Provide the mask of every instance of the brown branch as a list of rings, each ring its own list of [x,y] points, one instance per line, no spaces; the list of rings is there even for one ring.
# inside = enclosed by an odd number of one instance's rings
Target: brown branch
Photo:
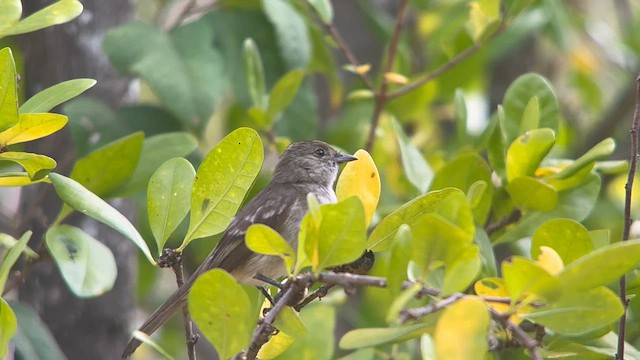
[[[460,293],[456,293],[437,302],[428,304],[428,305],[422,307],[411,309],[404,309],[400,311],[398,315],[400,323],[405,323],[411,320],[416,320],[423,317],[436,312],[445,308],[451,305],[461,299],[465,297],[465,294]]]
[[[506,28],[506,24],[503,18],[500,25],[487,41],[480,43],[475,43],[438,68],[422,76],[422,77],[415,81],[391,92],[387,95],[387,99],[393,99],[404,95],[434,80],[478,51],[489,41],[493,39],[502,32]]]
[[[531,359],[536,360],[541,360],[543,359],[541,355],[538,350],[538,348],[540,345],[538,341],[532,338],[519,326],[509,320],[509,315],[500,313],[493,308],[489,308],[491,315],[492,319],[500,324],[505,330],[510,331],[515,340],[529,351]]]
[[[640,129],[640,76],[636,78],[636,102],[632,126],[630,131],[631,137],[631,146],[630,163],[627,181],[625,185],[625,197],[624,218],[623,241],[629,240],[630,230],[632,224],[631,213],[632,192],[638,157],[638,132]],[[624,313],[620,319],[618,329],[618,342],[616,356],[616,360],[624,360],[624,355],[626,324],[626,313],[629,301],[626,292],[626,279],[624,274],[620,279],[619,283],[620,291],[620,299],[625,309]]]
[[[164,248],[161,256],[158,260],[159,267],[171,267],[175,274],[178,288],[182,287],[184,284],[184,271],[182,259],[182,253],[172,249]],[[195,360],[196,358],[195,345],[200,337],[196,334],[194,334],[193,323],[189,313],[188,304],[182,306],[183,325],[185,333],[185,341],[187,348],[187,352],[189,360]]]
[[[371,152],[375,139],[375,133],[379,123],[383,108],[389,98],[387,94],[389,83],[384,75],[392,70],[394,65],[401,33],[404,21],[404,17],[408,6],[409,0],[401,0],[399,6],[396,16],[394,31],[392,35],[388,50],[384,69],[379,90],[375,94],[375,104],[368,136],[365,145],[365,150]]]
[[[485,230],[488,236],[503,228],[520,220],[522,215],[521,211],[517,208],[516,208],[506,217],[498,220],[492,223],[488,223],[485,227]]]
[[[302,302],[293,307],[295,308],[294,309],[299,312],[300,310],[316,299],[321,299],[326,296],[328,292],[331,288],[335,286],[336,285],[323,285],[317,289],[311,294],[305,298]]]
[[[333,23],[327,23],[329,24],[324,24],[325,28],[337,44],[340,50],[347,59],[351,65],[353,65],[356,69],[362,65],[357,59],[355,55],[338,30]],[[373,81],[368,77],[366,72],[355,71],[355,73],[361,78],[369,90],[375,91],[375,87]]]

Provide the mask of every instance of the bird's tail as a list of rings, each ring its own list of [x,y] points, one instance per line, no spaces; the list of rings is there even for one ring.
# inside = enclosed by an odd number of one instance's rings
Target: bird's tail
[[[171,316],[175,313],[186,303],[190,287],[190,282],[189,282],[176,290],[159,308],[155,310],[151,316],[139,327],[138,331],[150,335],[171,318]],[[140,340],[132,338],[125,347],[122,356],[123,360],[127,358],[142,344]]]

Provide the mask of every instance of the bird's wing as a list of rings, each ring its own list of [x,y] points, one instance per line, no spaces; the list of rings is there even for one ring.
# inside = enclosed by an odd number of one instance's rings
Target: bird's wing
[[[290,235],[291,219],[292,212],[296,211],[302,204],[306,207],[305,196],[302,192],[294,186],[289,189],[283,189],[281,184],[277,188],[271,184],[255,197],[234,217],[222,238],[217,246],[193,274],[192,279],[213,268],[221,268],[231,273],[240,265],[245,263],[247,259],[255,254],[246,247],[244,239],[248,227],[253,224],[263,224],[270,227],[287,239]]]

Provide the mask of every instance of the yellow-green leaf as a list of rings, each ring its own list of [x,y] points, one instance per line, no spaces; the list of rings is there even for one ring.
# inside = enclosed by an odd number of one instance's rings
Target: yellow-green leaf
[[[336,189],[336,194],[339,201],[344,200],[352,196],[357,196],[363,204],[365,215],[365,221],[367,226],[369,225],[376,209],[380,196],[381,188],[380,177],[376,166],[370,154],[365,150],[360,149],[353,155],[359,160],[347,163],[340,176],[337,182]]]
[[[249,297],[241,285],[237,283],[233,276],[221,269],[214,269],[203,274],[196,280],[189,294],[188,302],[189,310],[194,321],[205,337],[213,344],[221,359],[228,359],[239,352],[249,344],[251,337],[251,333],[255,325],[250,322],[255,317],[251,315],[252,306]]]
[[[35,184],[42,182],[50,182],[48,178],[44,177],[36,180],[32,180],[26,172],[9,172],[5,173],[0,173],[0,187],[17,187]]]
[[[19,114],[19,122],[10,128],[0,133],[0,145],[10,145],[30,141],[44,137],[56,132],[61,129],[67,124],[68,120],[67,116],[51,113],[39,113],[35,114]]]
[[[507,181],[511,181],[515,178],[523,176],[533,176],[540,163],[549,152],[555,143],[555,134],[553,130],[545,128],[528,131],[516,139],[510,146],[507,152],[506,160]]]
[[[288,271],[291,271],[295,262],[296,256],[295,250],[292,247],[281,235],[267,225],[261,224],[252,224],[247,230],[245,237],[245,243],[249,249],[256,253],[268,255],[272,255],[280,257],[284,262]]]
[[[10,48],[6,47],[0,50],[0,131],[3,131],[11,127],[17,123],[19,119],[18,112],[17,87],[16,78],[16,71],[12,53]]]
[[[60,0],[40,10],[10,27],[0,30],[0,37],[25,33],[30,32],[54,25],[64,23],[69,21],[80,15],[83,9],[82,5],[79,1],[73,0]]]
[[[436,351],[438,359],[457,360],[472,360],[483,358],[488,350],[488,343],[487,339],[490,322],[490,317],[486,304],[480,300],[476,299],[466,298],[458,301],[446,309],[437,323],[434,336]]]
[[[209,152],[197,170],[191,198],[191,212],[189,229],[180,249],[184,249],[189,242],[196,239],[217,234],[224,231],[237,211],[259,172],[261,168],[263,159],[263,147],[259,136],[255,130],[248,128],[239,128],[228,135],[213,149]]]
[[[9,306],[4,299],[0,298],[0,358],[5,358],[3,357],[7,354],[7,350],[9,342],[16,332],[17,328],[17,322],[16,317],[12,310]]]
[[[96,80],[92,79],[81,78],[65,81],[52,86],[34,95],[21,105],[19,110],[21,114],[32,113],[44,113],[49,111],[55,107],[81,94],[96,84]]]
[[[31,180],[40,180],[56,167],[57,163],[52,159],[44,155],[21,152],[5,152],[0,154],[0,161],[9,161],[17,163],[25,169]]]
[[[550,211],[556,208],[558,201],[558,192],[552,187],[537,179],[537,178],[526,176],[522,176],[512,179],[505,187],[506,189],[512,199],[520,208],[524,209],[542,211]]]
[[[21,0],[2,0],[0,3],[0,32],[18,22],[20,19],[22,12],[22,7]],[[0,357],[4,355],[0,354]]]

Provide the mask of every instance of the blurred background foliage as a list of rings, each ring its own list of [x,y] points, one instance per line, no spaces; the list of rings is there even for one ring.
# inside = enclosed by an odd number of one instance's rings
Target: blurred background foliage
[[[101,47],[114,69],[131,79],[118,107],[111,107],[85,95],[63,105],[79,157],[132,132],[143,131],[148,136],[183,130],[196,137],[199,150],[188,158],[196,164],[225,134],[242,125],[258,129],[269,150],[261,177],[252,191],[257,192],[267,181],[277,153],[293,140],[322,139],[351,153],[365,146],[376,102],[357,72],[365,73],[376,85],[383,81],[387,48],[393,33],[399,1],[338,0],[333,2],[334,30],[340,33],[363,67],[354,69],[322,20],[307,1],[263,0],[188,0],[184,1],[138,0],[136,19],[107,32]],[[378,210],[378,220],[420,193],[402,167],[401,150],[395,135],[400,127],[426,160],[432,176],[463,152],[482,148],[483,134],[510,84],[520,75],[531,72],[543,75],[552,85],[559,104],[559,128],[552,154],[554,158],[577,158],[605,138],[613,137],[618,145],[612,159],[626,159],[640,49],[640,4],[633,1],[590,1],[514,0],[502,2],[489,0],[410,0],[389,83],[389,94],[449,63],[462,52],[471,54],[421,86],[388,101],[381,116],[372,153],[382,176],[382,195]],[[336,339],[352,328],[385,325],[385,311],[393,299],[388,291],[366,288],[357,299],[348,299],[338,291],[301,314],[317,343],[299,341],[283,358],[299,359],[296,347],[312,346],[323,349],[325,358],[336,358],[347,353],[336,348]],[[589,229],[610,229],[612,242],[621,238],[625,172],[603,176],[602,191],[584,225]],[[173,287],[171,279],[161,278],[156,270],[141,260],[138,292],[141,317],[165,299]],[[264,110],[279,81],[298,68],[305,74],[301,84],[288,85],[293,98],[288,107],[264,117],[256,108]],[[261,60],[264,77],[264,94],[252,94],[245,39],[252,38]],[[162,343],[175,354],[184,354],[179,325],[162,330]],[[189,261],[198,264],[216,241],[198,241],[187,250]],[[496,247],[498,257],[527,253],[526,240]],[[147,226],[144,193],[131,195],[139,200],[139,224],[150,244],[154,243]],[[416,355],[415,343],[388,347],[398,360]],[[627,340],[640,347],[640,330],[630,326]],[[372,274],[383,274],[388,259],[381,255]],[[506,15],[504,24],[496,23],[504,9],[519,9]],[[374,352],[368,349],[352,359],[370,359]],[[455,99],[466,104],[466,117],[461,115]],[[637,302],[632,302],[631,323],[636,322]],[[521,358],[515,351],[499,358]]]

